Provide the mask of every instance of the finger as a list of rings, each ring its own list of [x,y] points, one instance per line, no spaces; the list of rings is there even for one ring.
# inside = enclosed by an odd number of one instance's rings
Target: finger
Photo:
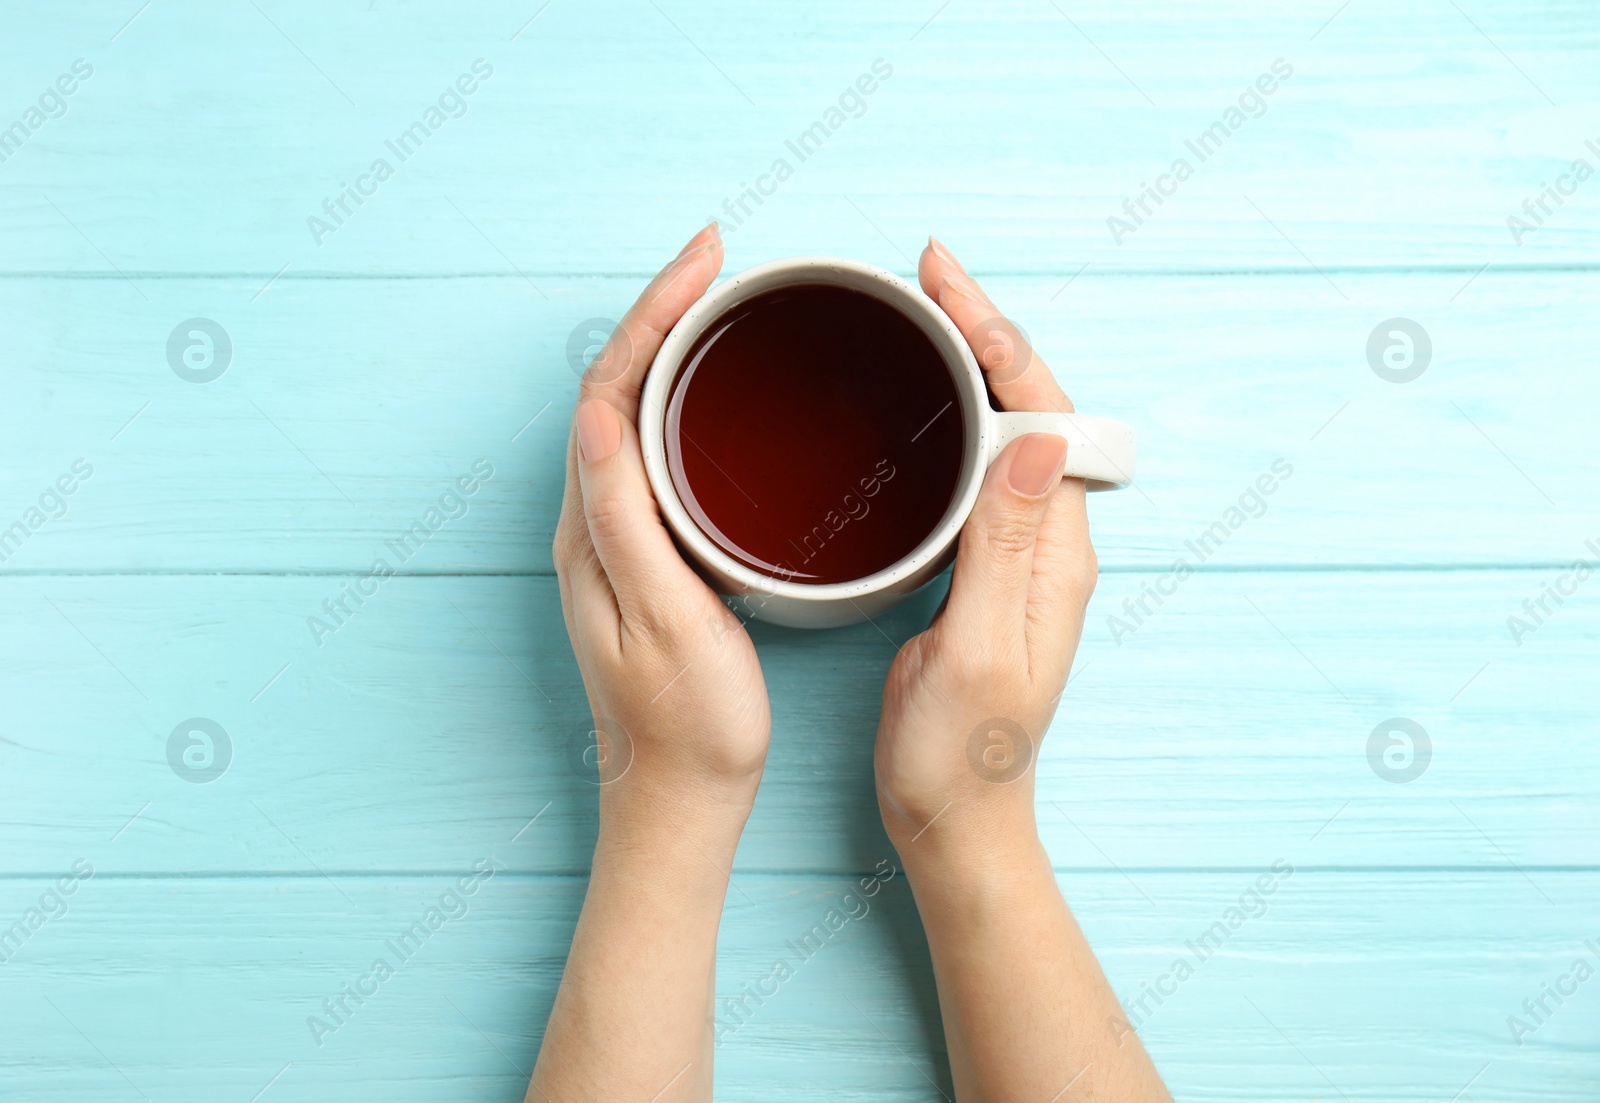
[[[575,519],[562,518],[557,527],[553,548],[557,581],[563,616],[569,637],[580,656],[597,647],[612,654],[618,649],[620,616],[616,597],[594,550],[580,500],[576,505]]]
[[[1023,340],[1019,331],[1005,323],[981,289],[943,244],[931,237],[918,268],[922,287],[937,298],[968,339],[1004,409],[1059,410],[1069,412],[1074,408],[1042,359]],[[1036,539],[1033,579],[1028,598],[1029,653],[1053,657],[1066,635],[1060,627],[1078,621],[1094,587],[1097,567],[1090,539],[1083,480],[1066,479],[1052,497]],[[1006,358],[1015,337],[1021,353]]]
[[[592,545],[616,598],[624,623],[661,628],[670,618],[670,610],[677,598],[703,585],[679,555],[661,519],[645,470],[636,431],[608,402],[597,399],[580,404],[574,419],[583,511]]]
[[[1063,479],[1051,498],[1035,544],[1033,575],[1027,600],[1026,637],[1030,659],[1063,684],[1081,629],[1085,609],[1097,581],[1097,564],[1086,520],[1083,480]]]
[[[722,246],[716,224],[711,223],[691,238],[676,258],[659,273],[625,315],[600,352],[585,371],[580,390],[580,400],[599,396],[630,417],[636,416],[638,395],[644,374],[657,353],[665,334],[706,289],[721,266]],[[584,517],[575,432],[569,436],[562,522],[573,531],[574,559],[582,560],[581,552],[593,553]]]
[[[579,400],[604,399],[633,420],[642,379],[668,332],[694,302],[704,294],[719,271],[723,256],[722,241],[714,221],[696,234],[673,261],[663,268],[635,301],[583,375]]]
[[[948,616],[976,630],[1002,635],[1023,633],[1039,529],[1059,483],[1068,445],[1064,437],[1038,433],[1024,436],[1010,443],[987,472],[978,499],[961,535],[951,585]]]
[[[919,280],[924,291],[937,302],[966,338],[1002,408],[1009,410],[1058,410],[1071,413],[1073,406],[1043,360],[1037,355],[1020,329],[1009,322],[943,244],[931,237],[918,262]]]

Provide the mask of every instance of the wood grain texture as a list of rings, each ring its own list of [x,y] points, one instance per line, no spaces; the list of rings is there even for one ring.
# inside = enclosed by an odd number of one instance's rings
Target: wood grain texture
[[[1128,419],[1141,435],[1139,489],[1094,501],[1102,575],[1065,703],[1037,761],[1040,826],[1068,897],[1179,1099],[1590,1102],[1600,1094],[1600,979],[1586,982],[1518,1045],[1507,1023],[1600,944],[1595,581],[1548,597],[1575,559],[1596,560],[1600,177],[1585,178],[1518,235],[1506,223],[1581,158],[1600,169],[1598,29],[1589,0],[1476,0],[1415,6],[1064,2],[741,5],[724,0],[495,0],[477,5],[87,0],[0,15],[0,670],[0,1100],[520,1100],[578,910],[595,829],[593,787],[570,765],[569,744],[588,727],[548,556],[579,347],[708,216],[725,220],[729,272],[784,254],[845,254],[908,273],[929,230],[951,244],[1056,368],[1081,410]],[[776,712],[773,756],[735,867],[722,932],[718,994],[736,1000],[891,852],[876,819],[869,756],[882,678],[897,645],[927,622],[942,582],[875,624],[821,634],[754,629]],[[925,949],[908,894],[896,879],[718,1048],[719,1100],[927,1101],[949,1094]],[[321,1047],[306,1022],[481,859],[500,872]],[[321,646],[307,626],[481,459],[495,473]],[[1434,350],[1420,379],[1391,385],[1368,367],[1368,335],[1396,316],[1420,323]],[[202,386],[168,366],[168,336],[193,317],[215,319],[234,348],[226,373]],[[230,733],[227,772],[195,785],[168,762],[169,733],[198,716]],[[1432,756],[1414,781],[1389,781],[1368,743],[1394,717],[1421,725]],[[1202,162],[1186,148],[1280,57],[1294,72]],[[1189,949],[1278,860],[1296,870],[1212,957]],[[481,57],[494,71],[402,161],[386,148]],[[894,69],[802,159],[789,148],[880,57]],[[97,874],[20,945],[3,937],[77,861]],[[1129,232],[1106,222],[1181,155],[1195,171]],[[394,174],[321,234],[306,221],[381,156]],[[1260,510],[1240,498],[1279,457],[1294,468]],[[1170,571],[1219,520],[1229,530],[1191,578]],[[56,109],[39,97],[80,58],[94,69]],[[735,205],[781,157],[794,171],[758,204]],[[1197,972],[1157,1005],[1149,994],[1187,953]],[[1506,620],[1543,600],[1535,629],[1515,640]]]
[[[319,879],[121,880],[101,874],[79,885],[66,914],[43,926],[4,967],[7,999],[0,1003],[0,1071],[11,1097],[98,1101],[248,1099],[281,1073],[266,1099],[520,1100],[582,897],[581,880],[495,876],[458,901],[442,898],[473,863],[432,876],[347,881],[341,894]],[[1356,875],[1293,871],[1213,952],[1190,947],[1252,888],[1265,867],[1234,872],[1143,875],[1136,886],[1113,873],[1068,875],[1061,879],[1120,996],[1179,1099],[1268,1101],[1286,1098],[1448,1099],[1471,1081],[1472,1099],[1494,1103],[1592,1100],[1598,1080],[1591,1052],[1600,1006],[1591,978],[1517,1045],[1506,1020],[1593,951],[1598,882],[1590,875],[1552,875],[1547,904],[1511,874],[1493,872]],[[854,878],[839,873],[799,877],[735,876],[718,947],[718,1099],[935,1100],[949,1091],[939,1054],[937,1008],[913,905],[898,876],[871,898],[859,896]],[[337,1023],[322,1003],[369,974],[380,957],[395,973]],[[450,916],[402,960],[397,939],[433,907]],[[40,882],[0,880],[0,905],[16,914],[39,894]],[[1171,993],[1139,1015],[1136,1002],[1157,981]],[[1180,959],[1194,963],[1184,982],[1161,981]],[[766,984],[779,960],[791,965],[792,980]],[[758,1004],[745,995],[759,982],[768,997]]]
[[[15,683],[0,752],[30,782],[8,800],[0,849],[9,872],[46,873],[85,854],[111,871],[449,870],[500,842],[514,870],[581,872],[594,833],[594,785],[570,761],[589,729],[585,696],[563,631],[554,578],[407,578],[390,580],[319,647],[307,625],[343,578],[137,577],[5,580],[0,634],[28,645],[9,662]],[[1074,679],[1038,761],[1039,821],[1058,866],[1074,868],[1247,868],[1283,855],[1304,866],[1361,867],[1600,867],[1594,697],[1587,673],[1600,631],[1593,603],[1579,596],[1516,646],[1504,621],[1546,582],[1538,571],[1227,573],[1194,576],[1129,635],[1107,625],[1160,576],[1111,575],[1092,602]],[[819,633],[756,626],[755,634],[774,704],[773,755],[737,860],[742,870],[868,869],[885,848],[871,786],[871,747],[884,675],[899,643],[921,628],[939,597],[941,581],[877,624]],[[168,762],[169,733],[194,715],[217,721],[232,739],[232,765],[217,782],[191,785]],[[1380,722],[1399,716],[1421,724],[1433,746],[1425,774],[1406,784],[1385,780],[1368,760],[1369,737]]]
[[[934,227],[969,242],[979,268],[1070,273],[1087,259],[1116,267],[1233,269],[1367,266],[1593,265],[1600,220],[1595,181],[1518,246],[1504,221],[1596,141],[1593,10],[1582,0],[1413,7],[1167,3],[1154,13],[1105,0],[1077,3],[743,5],[724,0],[655,5],[626,0],[549,6],[516,0],[472,6],[170,3],[151,7],[114,40],[129,7],[110,0],[29,14],[8,37],[5,100],[18,113],[79,56],[96,74],[6,164],[0,211],[8,272],[247,272],[534,273],[648,271],[677,248],[683,227],[711,216],[786,157],[794,171],[736,232],[762,257],[804,250],[893,261]],[[403,163],[386,147],[481,57],[495,73]],[[1281,57],[1295,72],[1204,163],[1186,149]],[[803,162],[786,144],[824,116],[878,57],[895,72]],[[1106,221],[1181,156],[1195,174],[1118,245]],[[382,157],[395,174],[320,243],[306,221]]]
[[[120,281],[0,280],[19,325],[0,427],[17,446],[3,476],[8,525],[80,456],[95,468],[63,519],[48,521],[5,559],[0,571],[361,571],[481,458],[495,475],[403,570],[426,573],[548,571],[576,378],[568,358],[569,336],[588,319],[618,318],[644,283],[636,278],[563,280],[543,300],[520,280],[296,280],[284,277],[252,303],[264,280],[154,280],[148,305]],[[1349,304],[1317,276],[1098,278],[1092,269],[1064,288],[1069,276],[988,280],[994,299],[1017,318],[1083,410],[1127,419],[1141,436],[1138,488],[1093,499],[1095,538],[1104,570],[1168,568],[1282,457],[1295,473],[1207,559],[1208,566],[1568,564],[1595,538],[1600,460],[1591,442],[1600,402],[1593,371],[1600,275],[1482,275],[1465,289],[1458,274],[1338,275]],[[166,345],[175,325],[199,314],[227,329],[234,349],[228,371],[209,385],[185,383],[167,365]],[[1420,379],[1399,385],[1379,379],[1366,360],[1369,333],[1393,316],[1413,317],[1430,333],[1434,356]],[[729,272],[764,258],[731,244]]]

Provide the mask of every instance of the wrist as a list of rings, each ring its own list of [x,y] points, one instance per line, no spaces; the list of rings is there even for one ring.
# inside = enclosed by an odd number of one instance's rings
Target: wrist
[[[593,855],[589,891],[632,902],[619,909],[641,916],[655,916],[653,922],[666,923],[674,916],[691,923],[695,916],[712,917],[720,913],[729,888],[738,834],[721,829],[709,830],[702,824],[602,823]]]
[[[1021,806],[988,804],[955,798],[923,824],[907,821],[884,807],[885,824],[909,878],[954,889],[965,886],[983,892],[1052,868],[1039,837],[1031,803]]]
[[[754,783],[746,790],[718,785],[677,783],[667,785],[651,784],[646,777],[628,777],[602,787],[596,855],[634,856],[645,862],[671,862],[679,858],[695,858],[703,867],[709,857],[726,873],[754,802]]]
[[[877,791],[880,813],[888,836],[908,862],[919,855],[942,864],[971,865],[994,859],[1020,859],[1039,846],[1031,775],[1001,787],[967,780],[932,792],[921,791],[911,795],[896,792],[880,784]]]
[[[1054,873],[1047,853],[1034,832],[1022,837],[1009,835],[987,846],[975,846],[966,840],[923,848],[926,837],[900,850],[903,868],[920,908],[977,918],[1012,908],[1019,901],[1046,890],[1056,892]]]

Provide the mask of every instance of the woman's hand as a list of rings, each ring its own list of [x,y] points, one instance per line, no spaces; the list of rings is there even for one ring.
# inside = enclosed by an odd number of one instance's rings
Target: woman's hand
[[[1081,480],[1060,477],[1067,444],[1061,437],[1034,433],[1011,443],[993,463],[960,540],[947,604],[927,630],[904,646],[887,679],[875,757],[880,809],[913,891],[929,944],[957,1100],[968,1103],[996,1100],[1114,1100],[1143,1103],[1170,1099],[1058,889],[1034,822],[1034,768],[1040,743],[1067,682],[1096,575]],[[1049,371],[950,254],[932,239],[919,264],[920,281],[967,337],[999,402],[1007,410],[1072,410]]]
[[[636,429],[641,382],[666,333],[709,285],[721,266],[722,246],[714,226],[708,226],[649,284],[585,374],[568,449],[566,494],[553,548],[564,614],[595,722],[600,754],[600,828],[587,893],[527,1096],[528,1100],[711,1100],[713,1043],[712,1016],[717,931],[737,842],[755,795],[771,733],[768,701],[754,647],[735,617],[681,558],[661,520],[645,473]]]
[[[553,548],[563,610],[600,739],[602,828],[637,818],[650,822],[706,815],[743,822],[759,781],[770,734],[770,709],[755,649],[734,615],[682,559],[661,519],[645,473],[637,429],[641,382],[666,333],[709,286],[722,264],[722,245],[714,224],[703,229],[646,289],[585,373],[568,448],[566,494]]]
[[[973,512],[962,531],[947,603],[927,630],[907,643],[891,668],[885,689],[875,760],[880,805],[890,837],[900,847],[917,838],[929,846],[951,842],[1028,847],[1035,841],[1032,766],[1070,672],[1097,569],[1088,529],[1083,480],[1060,478],[1067,445],[1062,437],[1034,433],[1011,443],[990,467]],[[948,251],[931,239],[918,264],[921,284],[965,335],[1003,409],[1071,412],[1073,407],[1052,375]]]

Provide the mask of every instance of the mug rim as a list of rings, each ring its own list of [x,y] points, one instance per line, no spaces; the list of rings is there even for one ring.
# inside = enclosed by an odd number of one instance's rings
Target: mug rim
[[[727,277],[694,302],[668,333],[647,370],[641,390],[639,431],[646,473],[670,531],[699,559],[730,580],[747,599],[755,595],[821,602],[847,600],[889,589],[932,563],[950,549],[975,502],[987,467],[985,462],[992,425],[982,373],[965,338],[945,312],[917,286],[893,272],[865,262],[822,255],[802,255],[763,262]],[[787,581],[751,568],[722,549],[694,523],[673,485],[666,461],[665,426],[669,389],[688,348],[721,313],[745,297],[787,285],[781,281],[749,292],[745,285],[794,274],[794,285],[810,282],[864,289],[826,278],[829,272],[845,271],[888,289],[894,296],[873,294],[917,325],[940,352],[956,384],[964,415],[975,413],[976,435],[966,443],[956,490],[941,520],[908,555],[873,573],[847,582],[813,583]]]

